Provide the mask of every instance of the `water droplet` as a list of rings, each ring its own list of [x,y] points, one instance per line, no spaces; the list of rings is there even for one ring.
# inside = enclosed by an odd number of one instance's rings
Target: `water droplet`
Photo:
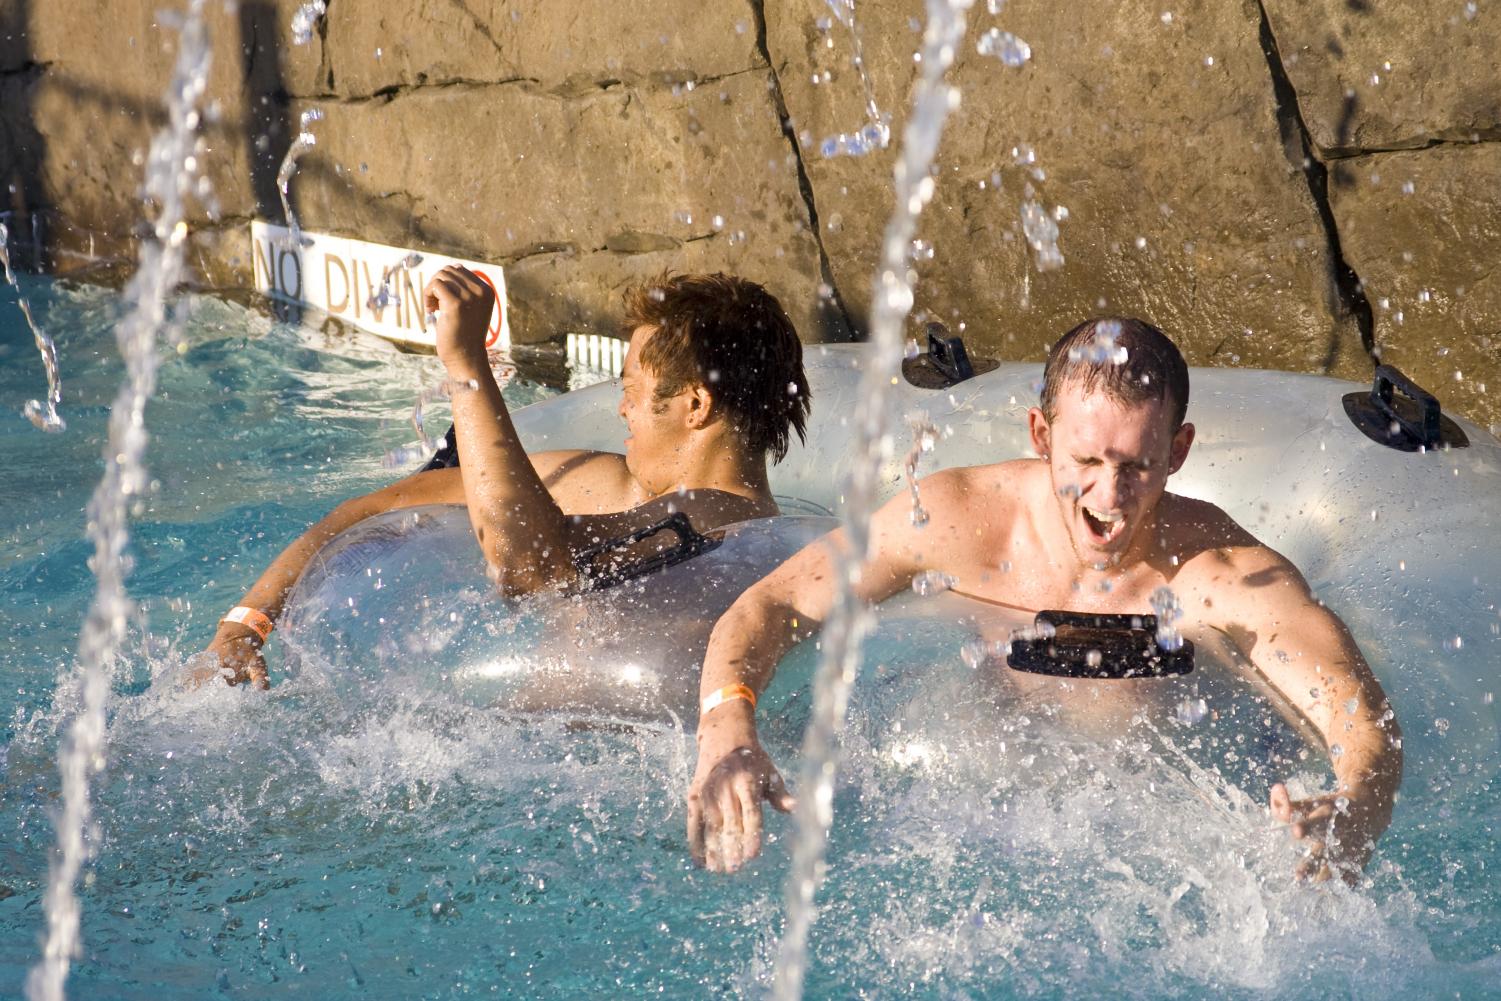
[[[1185,698],[1178,703],[1175,712],[1175,717],[1177,721],[1186,725],[1193,725],[1198,723],[1208,715],[1207,701],[1202,698]]]
[[[1001,60],[1005,65],[1013,68],[1023,66],[1031,57],[1031,48],[1026,42],[1009,32],[1002,31],[997,28],[991,28],[984,33],[977,42],[976,49],[982,55],[993,56]]]
[[[1451,725],[1448,719],[1440,717],[1434,720],[1434,729],[1441,737],[1446,735]]]
[[[298,8],[292,18],[290,27],[294,44],[299,45],[307,44],[311,40],[316,23],[326,12],[326,5],[324,0],[313,0]]]
[[[1344,752],[1342,745],[1336,743],[1331,745],[1329,749],[1329,754],[1332,759],[1338,759]]]
[[[1041,272],[1057,269],[1064,264],[1064,258],[1057,244],[1059,231],[1057,223],[1036,200],[1029,199],[1021,205],[1021,221],[1024,234],[1034,252],[1036,267]]]
[[[1182,649],[1185,641],[1174,625],[1182,616],[1182,604],[1170,588],[1163,586],[1153,591],[1149,599],[1149,603],[1156,617],[1156,641],[1159,647],[1166,651],[1176,651]]]
[[[1162,24],[1167,25],[1171,24],[1175,18],[1171,11],[1163,11],[1160,16],[1160,20]]]
[[[999,16],[1003,11],[1006,0],[987,0],[987,10],[993,16]]]
[[[917,574],[912,581],[912,591],[919,596],[925,597],[944,592],[957,585],[959,579],[942,571],[930,570]]]

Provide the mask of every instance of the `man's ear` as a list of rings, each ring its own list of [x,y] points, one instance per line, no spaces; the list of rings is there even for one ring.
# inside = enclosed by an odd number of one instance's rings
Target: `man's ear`
[[[1169,475],[1175,474],[1182,466],[1186,460],[1195,437],[1195,426],[1190,423],[1184,423],[1173,436],[1170,457]]]
[[[686,420],[690,429],[697,430],[703,429],[716,417],[714,396],[703,383],[695,383],[686,391],[688,407],[686,414]]]
[[[1045,459],[1049,458],[1051,452],[1050,427],[1041,409],[1037,407],[1031,407],[1028,412],[1027,419],[1032,448],[1036,455]]]

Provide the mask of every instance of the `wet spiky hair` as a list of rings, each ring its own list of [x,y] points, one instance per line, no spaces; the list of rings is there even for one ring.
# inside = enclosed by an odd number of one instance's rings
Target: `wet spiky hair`
[[[1049,423],[1054,419],[1057,397],[1064,384],[1075,383],[1086,392],[1100,392],[1124,404],[1157,400],[1171,403],[1173,431],[1183,424],[1189,399],[1189,378],[1186,362],[1176,345],[1160,329],[1136,318],[1106,317],[1086,320],[1061,337],[1051,349],[1045,366],[1040,408]]]

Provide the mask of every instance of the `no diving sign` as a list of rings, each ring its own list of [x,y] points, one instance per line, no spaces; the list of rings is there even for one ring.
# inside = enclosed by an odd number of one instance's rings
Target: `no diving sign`
[[[503,269],[495,265],[302,230],[300,247],[293,244],[288,228],[258,220],[251,223],[251,247],[255,288],[269,296],[318,309],[397,343],[436,349],[435,335],[428,324],[421,294],[428,279],[444,266],[456,263],[469,269],[496,290],[496,306],[491,318],[487,346],[508,352],[510,344]]]

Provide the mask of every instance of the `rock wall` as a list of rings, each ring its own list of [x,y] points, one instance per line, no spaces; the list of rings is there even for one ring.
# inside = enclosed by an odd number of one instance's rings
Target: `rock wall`
[[[1102,310],[1147,316],[1175,335],[1194,364],[1271,367],[1368,379],[1373,354],[1394,362],[1479,423],[1500,424],[1501,281],[1492,276],[1501,241],[1501,11],[1454,2],[1128,0],[1067,9],[1039,0],[1009,0],[997,16],[979,2],[952,77],[965,95],[947,130],[912,265],[919,275],[918,312],[960,327],[980,352],[1035,361],[1063,328]],[[282,217],[274,174],[305,108],[325,112],[292,188],[305,227],[500,262],[507,267],[514,336],[530,342],[585,328],[613,332],[622,288],[659,270],[731,269],[765,281],[785,301],[809,341],[859,334],[891,196],[892,149],[858,157],[822,155],[823,140],[865,126],[869,95],[900,137],[924,12],[918,0],[857,0],[856,23],[868,81],[852,65],[853,38],[826,0],[664,0],[639,6],[588,0],[419,0],[399,7],[334,0],[308,45],[291,44],[292,0],[245,0],[233,11],[209,2],[216,55],[204,158],[218,210],[197,216],[199,265],[210,284],[248,283],[247,219]],[[37,215],[53,255],[118,253],[141,223],[139,154],[158,123],[176,37],[153,22],[162,0],[115,0],[106,19],[74,0],[0,0],[0,162],[12,211]],[[1064,267],[1040,271],[1021,219],[1026,203],[1058,222]],[[993,28],[1026,40],[1031,59],[1012,66],[977,46]]]

